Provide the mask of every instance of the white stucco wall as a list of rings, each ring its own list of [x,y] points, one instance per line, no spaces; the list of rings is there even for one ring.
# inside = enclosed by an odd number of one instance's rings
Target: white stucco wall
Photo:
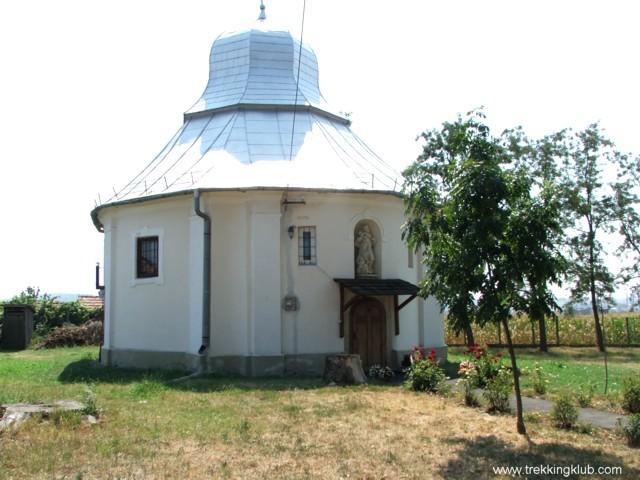
[[[189,204],[182,198],[130,205],[105,211],[107,220],[105,227],[108,239],[105,243],[105,258],[109,259],[106,283],[106,314],[108,325],[109,348],[147,350],[179,351],[188,349],[189,327]],[[135,235],[157,234],[161,236],[162,251],[160,260],[164,274],[161,281],[137,284],[135,280]]]
[[[294,198],[304,198],[305,203],[289,205],[283,216],[282,229],[285,233],[289,225],[300,226],[315,226],[317,230],[317,266],[298,265],[297,254],[297,238],[285,239],[283,246],[283,294],[295,294],[299,300],[299,311],[285,312],[283,320],[283,346],[286,353],[336,351],[348,349],[348,335],[339,339],[339,287],[333,278],[354,278],[354,230],[359,222],[365,221],[376,224],[378,233],[380,272],[382,278],[400,278],[416,284],[420,276],[421,266],[415,258],[410,267],[408,251],[401,238],[404,206],[401,198],[380,194],[375,195],[355,193],[316,193],[291,191],[289,195]],[[437,304],[431,300],[415,299],[400,311],[400,334],[396,336],[393,320],[393,297],[379,297],[385,307],[388,319],[387,339],[389,349],[408,350],[415,344],[437,347],[444,346],[442,320]],[[399,303],[403,302],[407,297],[400,296]]]
[[[231,190],[201,192],[201,207],[212,219],[211,347],[208,354],[215,357],[323,354],[348,351],[348,324],[343,339],[339,335],[340,304],[339,287],[334,278],[354,278],[354,229],[366,221],[377,236],[377,269],[383,278],[398,278],[417,283],[420,279],[422,266],[416,257],[410,262],[406,246],[401,239],[404,206],[400,197],[384,194],[331,192],[327,191]],[[106,348],[113,350],[147,350],[195,354],[201,342],[202,284],[202,219],[193,213],[193,195],[185,195],[104,208],[99,216],[105,227]],[[395,335],[392,297],[380,297],[387,314],[387,350],[408,351],[414,343],[432,347],[443,347],[444,329],[438,306],[431,300],[415,299],[400,311],[400,334]],[[161,232],[163,275],[159,282],[137,284],[133,279],[134,236],[144,231]],[[298,265],[298,227],[315,226],[317,238],[317,265]],[[282,305],[285,295],[295,295],[298,301],[298,310],[286,311]],[[294,225],[294,238],[289,238],[286,230]],[[285,197],[292,203],[282,205]]]

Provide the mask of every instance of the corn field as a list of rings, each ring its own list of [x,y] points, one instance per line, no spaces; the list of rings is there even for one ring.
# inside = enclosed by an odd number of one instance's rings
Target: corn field
[[[558,345],[581,346],[595,345],[595,328],[593,316],[589,315],[574,315],[572,316],[560,316],[557,321],[550,318],[546,319],[547,345]],[[605,314],[603,320],[606,345],[625,346],[629,345],[640,346],[640,313],[628,313],[626,314]],[[514,344],[521,345],[538,345],[539,341],[538,325],[530,321],[528,317],[524,316],[510,320],[510,330]],[[473,327],[474,341],[479,344],[492,345],[506,345],[506,338],[501,328],[497,325],[488,325],[483,328]],[[448,345],[464,345],[466,342],[463,334],[456,335],[447,323],[445,334],[445,340]]]

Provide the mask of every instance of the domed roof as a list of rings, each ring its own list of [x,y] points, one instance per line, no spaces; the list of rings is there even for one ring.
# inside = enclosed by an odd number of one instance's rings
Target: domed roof
[[[318,62],[312,50],[286,31],[260,28],[221,34],[213,43],[210,56],[210,72],[208,84],[200,99],[185,113],[183,125],[155,159],[122,188],[113,190],[105,204],[194,189],[274,187],[347,190],[396,191],[401,187],[401,174],[378,157],[351,129],[348,119],[331,112],[320,92],[318,78]]]
[[[186,116],[240,105],[249,106],[291,106],[295,105],[310,106],[327,111],[328,107],[320,92],[318,78],[318,67],[316,55],[308,45],[302,44],[287,31],[272,31],[261,29],[253,29],[245,31],[224,33],[214,41],[210,55],[210,71],[208,84],[200,99],[186,112]]]

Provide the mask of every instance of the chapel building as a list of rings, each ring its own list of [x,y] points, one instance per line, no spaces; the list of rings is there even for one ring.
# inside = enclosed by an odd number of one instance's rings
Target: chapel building
[[[443,316],[435,300],[419,298],[417,284],[423,276],[422,260],[403,243],[404,204],[400,192],[403,176],[374,153],[353,131],[347,118],[331,110],[319,90],[317,58],[311,48],[287,31],[269,30],[262,11],[260,23],[248,30],[221,34],[211,48],[209,81],[200,99],[185,113],[183,124],[151,163],[109,199],[90,212],[96,228],[104,234],[104,278],[105,300],[104,341],[100,357],[103,364],[133,367],[176,367],[249,375],[322,374],[326,355],[346,353],[359,354],[365,368],[377,364],[398,369],[415,344],[436,349],[440,358],[446,358]]]

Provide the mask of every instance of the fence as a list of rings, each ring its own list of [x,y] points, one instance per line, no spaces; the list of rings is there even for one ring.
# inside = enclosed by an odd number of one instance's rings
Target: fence
[[[550,318],[546,319],[547,344],[551,346],[556,345],[583,346],[595,345],[595,325],[593,316],[585,315],[577,315],[575,316],[562,316],[555,320]],[[615,346],[640,346],[640,314],[604,314],[602,321],[606,345]],[[528,317],[513,318],[509,323],[512,340],[515,345],[524,345],[535,346],[539,345],[539,330],[537,322],[531,322]],[[483,328],[473,327],[474,341],[479,344],[505,346],[506,338],[500,325],[491,324]],[[445,332],[445,341],[447,345],[466,345],[466,340],[463,334],[456,335],[447,324]]]

